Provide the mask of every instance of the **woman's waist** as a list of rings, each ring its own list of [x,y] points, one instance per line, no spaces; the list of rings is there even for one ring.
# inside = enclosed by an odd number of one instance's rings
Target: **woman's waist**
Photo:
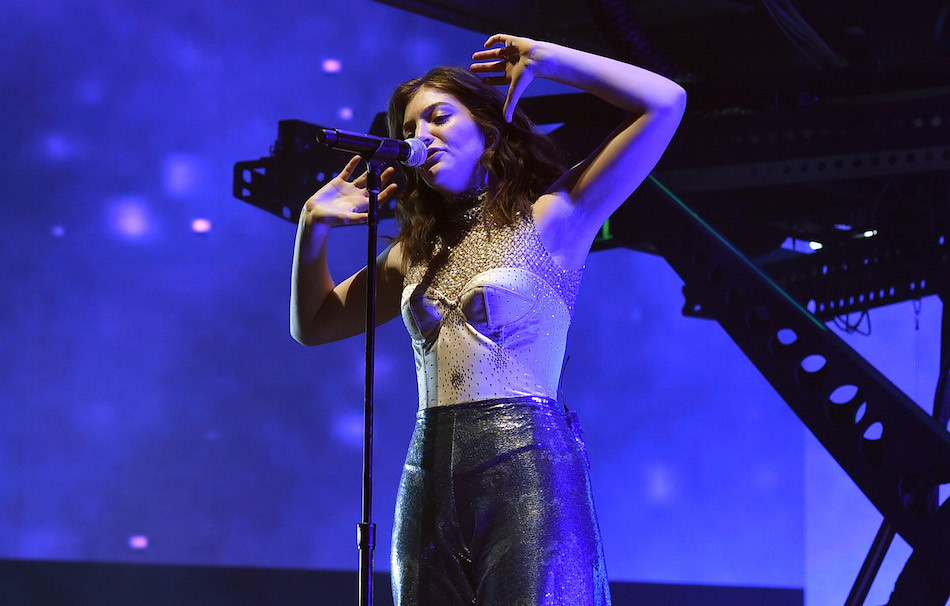
[[[427,407],[420,410],[420,415],[423,411],[438,409],[442,411],[461,411],[473,409],[488,410],[494,410],[523,407],[542,408],[557,411],[564,410],[555,398],[542,395],[527,395],[513,396],[503,396],[470,400],[455,402],[444,402],[431,407]]]
[[[419,404],[419,411],[435,408],[443,409],[448,408],[462,409],[477,407],[488,407],[511,404],[551,405],[556,407],[557,399],[557,383],[546,388],[533,383],[525,386],[507,385],[452,386],[451,388],[432,386],[436,389],[426,389],[424,393],[420,393]]]

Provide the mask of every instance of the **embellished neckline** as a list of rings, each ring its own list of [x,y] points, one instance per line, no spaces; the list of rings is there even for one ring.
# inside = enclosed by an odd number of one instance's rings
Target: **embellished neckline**
[[[488,190],[486,185],[481,185],[476,187],[454,195],[447,198],[445,204],[447,209],[459,211],[467,211],[475,207],[482,206],[487,198]]]
[[[444,213],[441,219],[447,228],[465,228],[470,226],[482,216],[488,193],[487,187],[481,186],[460,193],[445,199],[443,209]]]

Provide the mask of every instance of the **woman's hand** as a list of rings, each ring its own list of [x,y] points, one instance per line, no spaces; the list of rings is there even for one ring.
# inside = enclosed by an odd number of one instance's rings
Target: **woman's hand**
[[[542,44],[530,39],[502,34],[494,34],[483,44],[487,50],[475,52],[471,58],[478,63],[473,63],[470,68],[474,72],[480,74],[498,73],[502,75],[486,76],[482,80],[487,84],[502,85],[507,84],[509,88],[504,107],[504,114],[507,122],[511,122],[516,105],[524,92],[533,79],[537,77],[540,65],[539,56],[539,48]],[[490,48],[500,44],[504,46],[496,48]]]
[[[354,179],[350,180],[361,160],[360,156],[353,156],[340,172],[307,200],[301,212],[301,222],[309,228],[315,224],[331,226],[365,223],[368,219],[369,193],[366,189],[367,172]],[[381,189],[378,199],[380,205],[387,203],[396,193],[397,185],[391,182],[395,172],[394,167],[387,167],[381,175]]]

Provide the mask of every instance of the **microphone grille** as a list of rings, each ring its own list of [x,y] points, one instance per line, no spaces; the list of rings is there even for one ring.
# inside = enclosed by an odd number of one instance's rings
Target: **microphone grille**
[[[403,162],[406,166],[415,167],[422,165],[425,161],[427,156],[427,152],[425,144],[421,139],[415,138],[411,138],[406,140],[410,147],[410,153],[407,159]]]

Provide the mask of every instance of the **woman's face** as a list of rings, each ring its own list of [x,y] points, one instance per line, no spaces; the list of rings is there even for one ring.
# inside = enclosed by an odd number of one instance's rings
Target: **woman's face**
[[[419,138],[426,144],[428,155],[425,163],[417,169],[424,182],[444,196],[449,196],[467,191],[484,183],[485,175],[478,163],[485,148],[484,138],[470,112],[451,94],[429,87],[424,86],[411,98],[406,108],[403,129],[405,138]]]

